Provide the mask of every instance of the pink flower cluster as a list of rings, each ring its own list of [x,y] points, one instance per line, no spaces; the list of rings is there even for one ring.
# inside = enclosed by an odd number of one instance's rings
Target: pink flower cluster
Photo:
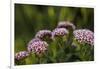
[[[47,36],[50,37],[52,36],[52,34],[50,30],[41,30],[38,32],[37,33],[35,36],[37,38],[42,39]]]
[[[75,30],[75,25],[68,21],[61,21],[60,23],[59,21],[57,28],[67,28],[65,29],[73,28],[71,29]]]
[[[67,29],[63,28],[57,28],[53,30],[52,35],[53,37],[58,36],[63,36],[68,34],[69,33]]]
[[[41,39],[37,38],[33,38],[33,39],[29,41],[28,46],[33,44],[33,42],[41,41]]]
[[[29,43],[27,48],[29,52],[32,52],[36,54],[37,55],[44,53],[47,49],[48,45],[47,42],[39,40],[40,41],[36,41],[30,42]]]
[[[87,29],[78,29],[80,30],[75,30],[73,33],[76,40],[78,40],[78,42],[82,43],[86,43],[92,45],[94,45],[94,33],[91,31]]]
[[[30,55],[29,54],[27,51],[21,51],[15,54],[15,58],[16,60],[20,60]]]

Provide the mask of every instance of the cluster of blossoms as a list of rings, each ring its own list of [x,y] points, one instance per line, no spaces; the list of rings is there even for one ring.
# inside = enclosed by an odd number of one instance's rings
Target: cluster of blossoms
[[[35,36],[37,38],[42,39],[47,36],[47,37],[51,37],[52,35],[51,31],[49,30],[41,30],[38,32],[37,33]]]
[[[78,42],[82,43],[86,43],[92,45],[94,45],[94,33],[91,31],[87,29],[78,29],[80,30],[75,30],[73,33],[76,40],[78,40]]]
[[[69,33],[67,29],[63,28],[57,28],[53,30],[52,35],[53,37],[58,36],[63,36],[68,34]]]
[[[47,49],[48,45],[47,42],[39,40],[35,41],[34,40],[36,39],[34,39],[30,41],[27,48],[29,52],[32,52],[36,54],[37,55],[44,53]]]
[[[73,28],[71,29],[75,30],[75,25],[71,23],[68,21],[61,21],[60,23],[59,21],[57,28],[67,28],[65,29]]]
[[[36,33],[35,38],[33,38],[30,42],[29,40],[28,47],[27,48],[29,53],[36,53],[34,54],[39,55],[43,53],[47,50],[48,45],[46,41],[43,41],[43,39],[47,37],[51,38],[52,34],[50,30],[40,30],[40,31]]]
[[[22,51],[15,54],[15,59],[18,60],[22,59],[30,55],[29,54],[29,53],[33,53],[37,55],[41,55],[42,54],[47,50],[48,44],[47,42],[43,40],[43,39],[47,37],[51,38],[51,36],[54,40],[54,37],[61,36],[61,37],[64,36],[68,35],[69,33],[68,29],[69,31],[70,27],[73,31],[74,29],[73,33],[76,40],[78,40],[78,42],[82,43],[86,43],[92,45],[94,45],[94,33],[92,31],[85,29],[83,29],[75,30],[75,26],[71,23],[67,21],[61,21],[63,22],[59,22],[57,28],[55,28],[52,32],[49,30],[40,30],[40,31],[36,33],[35,38],[34,38],[30,41],[29,42],[27,46],[28,53],[27,51]]]
[[[40,30],[40,31],[36,33],[35,38],[34,38],[30,41],[29,42],[27,46],[27,48],[28,52],[25,51],[17,53],[16,54],[15,58],[18,60],[23,58],[29,55],[29,53],[35,53],[37,55],[44,53],[47,49],[48,45],[47,42],[43,41],[43,39],[47,37],[51,39],[52,36],[53,38],[57,36],[64,36],[68,34],[70,32],[66,29],[70,27],[74,29],[75,29],[74,25],[69,22],[63,21],[64,22],[59,22],[59,23],[56,29],[55,28],[52,32],[49,30]]]
[[[20,60],[25,58],[30,55],[29,54],[27,51],[21,51],[15,54],[15,58],[16,60]]]

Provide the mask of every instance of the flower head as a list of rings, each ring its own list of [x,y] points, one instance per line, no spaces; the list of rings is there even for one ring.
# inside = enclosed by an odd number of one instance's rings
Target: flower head
[[[27,51],[21,51],[15,54],[15,58],[16,60],[20,60],[30,55],[29,54]]]
[[[47,50],[48,45],[47,42],[43,41],[36,41],[32,42],[31,44],[29,44],[27,48],[29,52],[32,52],[36,54],[37,55],[39,55],[43,53]]]
[[[41,41],[41,39],[37,38],[33,38],[33,39],[29,41],[28,46],[33,44],[33,42]]]
[[[52,35],[53,37],[58,36],[63,36],[68,34],[69,33],[68,30],[67,30],[64,28],[57,28],[53,30]]]
[[[37,33],[35,36],[37,38],[43,39],[44,38],[47,36],[47,37],[51,37],[52,35],[50,30],[41,30],[38,32]]]
[[[73,28],[71,29],[75,30],[75,25],[71,23],[68,21],[61,21],[60,23],[59,21],[57,28],[67,28],[65,29]]]
[[[92,45],[94,45],[94,33],[91,31],[87,29],[78,29],[80,30],[75,30],[73,33],[76,40],[78,40],[78,42],[82,43],[86,43]]]

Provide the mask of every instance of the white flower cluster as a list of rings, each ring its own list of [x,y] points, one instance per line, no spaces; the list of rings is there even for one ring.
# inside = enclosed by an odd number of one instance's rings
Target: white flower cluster
[[[82,43],[86,43],[92,45],[94,45],[94,33],[91,31],[87,29],[78,29],[80,30],[75,30],[73,33],[76,40],[78,40],[78,42]]]

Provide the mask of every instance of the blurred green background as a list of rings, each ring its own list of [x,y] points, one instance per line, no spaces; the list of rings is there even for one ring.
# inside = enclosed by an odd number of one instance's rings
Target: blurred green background
[[[92,8],[78,7],[74,7],[54,6],[39,5],[23,4],[15,4],[15,48],[14,46],[15,50],[15,53],[21,51],[26,50],[27,48],[27,44],[33,37],[34,39],[34,36],[36,33],[37,32],[40,30],[45,29],[54,30],[52,29],[56,28],[57,25],[59,21],[70,21],[75,24],[75,25],[77,28],[78,29],[82,28],[86,28],[91,30],[94,31],[94,9]]]

